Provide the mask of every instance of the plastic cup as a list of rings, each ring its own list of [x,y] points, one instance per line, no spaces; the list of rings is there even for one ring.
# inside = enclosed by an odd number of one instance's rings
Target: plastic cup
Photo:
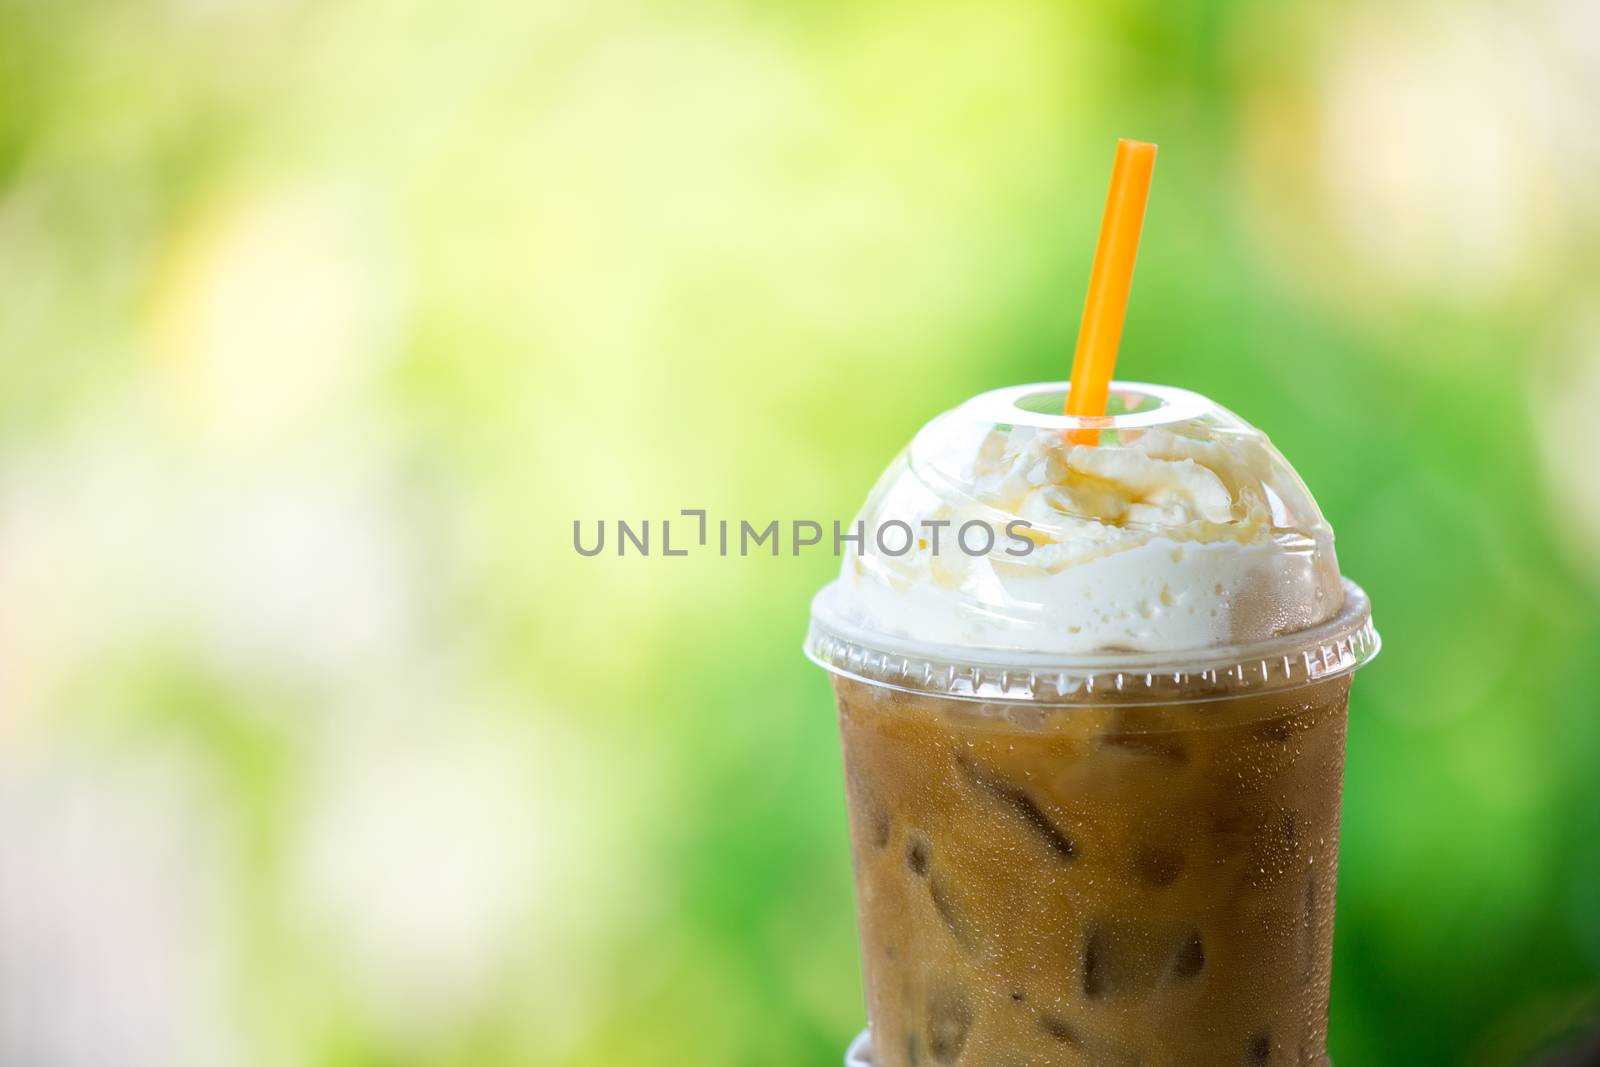
[[[832,673],[840,723],[871,1041],[857,1040],[846,1061],[880,1067],[1065,1065],[1325,1064],[1339,816],[1349,675],[1379,650],[1366,596],[1334,570],[1332,591],[1317,583],[1331,562],[1331,539],[1299,481],[1259,434],[1244,443],[1226,438],[1245,424],[1200,398],[1145,386],[1118,386],[1134,415],[1095,420],[1105,446],[1125,446],[1153,427],[1267,452],[1258,469],[1280,519],[1293,519],[1307,557],[1280,570],[1294,589],[1275,601],[1269,589],[1251,609],[1284,632],[1208,647],[1082,651],[1054,648],[1048,606],[1018,593],[1040,588],[1008,559],[963,560],[952,587],[970,599],[957,614],[973,639],[964,645],[929,618],[930,639],[884,627],[848,577],[892,560],[846,559],[846,581],[833,583],[815,599],[806,653]],[[987,508],[971,474],[939,463],[971,450],[975,433],[1057,432],[1062,416],[1028,415],[1032,399],[1059,386],[1003,391],[1022,416],[998,424],[993,393],[931,423],[868,499],[865,522],[911,514],[942,493]],[[1186,631],[1186,617],[1141,627],[1131,607],[1128,640],[1158,645]],[[1208,602],[1199,592],[1168,589],[1176,610]],[[1306,604],[1326,605],[1311,625],[1285,627]]]

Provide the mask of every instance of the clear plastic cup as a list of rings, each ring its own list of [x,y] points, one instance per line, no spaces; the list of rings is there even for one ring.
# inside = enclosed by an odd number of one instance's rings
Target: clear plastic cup
[[[1365,594],[1338,575],[1330,532],[1298,477],[1257,431],[1194,393],[1117,383],[1114,415],[1092,421],[1057,416],[1063,386],[1031,386],[984,395],[930,423],[875,488],[862,515],[870,533],[814,602],[806,653],[835,676],[872,1043],[859,1039],[848,1060],[884,1067],[960,1064],[1320,1064],[1324,1062],[1346,706],[1351,673],[1379,650]],[[1031,563],[1000,548],[943,562],[928,552],[882,552],[869,529],[898,520],[914,527],[928,516],[979,516],[997,528],[1025,514],[1047,553]],[[1102,470],[1116,469],[1148,504],[1135,512],[1102,493]],[[1101,456],[1058,448],[1059,431],[1085,425],[1101,430]],[[1198,455],[1223,470],[1224,495],[1187,465]],[[1181,501],[1162,488],[1170,475],[1200,503]],[[1177,465],[1152,475],[1144,461]]]

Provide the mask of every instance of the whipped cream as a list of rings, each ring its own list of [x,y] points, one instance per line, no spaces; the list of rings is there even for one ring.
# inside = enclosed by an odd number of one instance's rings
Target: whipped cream
[[[1195,403],[1168,422],[1148,417],[1109,430],[1097,446],[1070,443],[1058,427],[1061,417],[1017,413],[1012,423],[980,418],[972,402],[931,422],[878,484],[860,516],[869,535],[845,556],[835,603],[852,622],[873,631],[919,642],[1035,653],[1078,654],[1199,650],[1254,643],[1315,626],[1337,614],[1343,598],[1331,531],[1293,471],[1259,431],[1202,398],[1181,394]],[[994,549],[970,556],[955,541],[960,526],[977,519],[996,529]],[[870,532],[898,519],[919,535],[904,555],[889,555]],[[1023,556],[1021,536],[1034,546]]]

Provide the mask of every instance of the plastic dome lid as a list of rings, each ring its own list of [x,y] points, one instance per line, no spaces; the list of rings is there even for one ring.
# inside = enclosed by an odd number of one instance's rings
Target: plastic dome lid
[[[1201,395],[1173,387],[1114,382],[1106,417],[1064,417],[1065,383],[1020,386],[984,393],[927,423],[869,494],[839,578],[816,597],[808,652],[823,665],[853,673],[872,657],[913,680],[912,687],[995,696],[997,673],[1039,675],[1018,695],[1038,700],[1053,674],[1058,698],[1111,677],[1225,671],[1247,660],[1302,659],[1300,669],[1284,668],[1284,684],[1354,668],[1377,651],[1363,594],[1340,577],[1330,528],[1298,475],[1258,429]]]

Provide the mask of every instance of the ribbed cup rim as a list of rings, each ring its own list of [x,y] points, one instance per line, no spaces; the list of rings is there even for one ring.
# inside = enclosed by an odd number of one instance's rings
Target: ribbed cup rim
[[[1343,578],[1344,603],[1335,617],[1316,627],[1263,642],[1181,652],[1125,653],[1078,656],[963,648],[874,633],[847,622],[830,606],[839,582],[832,582],[815,596],[804,651],[811,660],[834,674],[895,689],[984,702],[1013,701],[1041,705],[1180,703],[1291,689],[1348,674],[1374,659],[1382,643],[1372,623],[1370,601],[1360,586]]]

